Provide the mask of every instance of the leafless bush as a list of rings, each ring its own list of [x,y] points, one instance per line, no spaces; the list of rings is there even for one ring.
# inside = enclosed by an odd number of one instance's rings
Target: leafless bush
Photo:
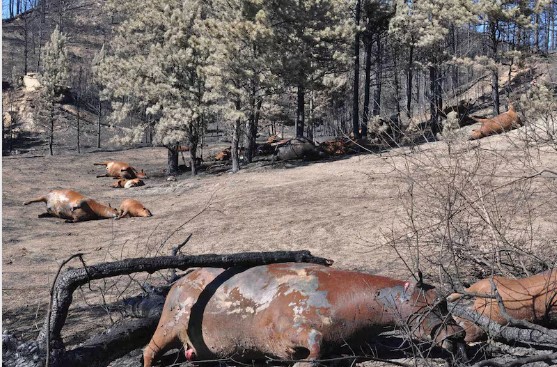
[[[404,213],[398,230],[394,230],[388,242],[413,272],[420,268],[428,278],[446,286],[446,292],[462,290],[464,285],[492,275],[515,277],[529,276],[557,265],[557,229],[552,218],[557,210],[557,176],[553,169],[555,155],[548,147],[555,149],[557,141],[554,134],[555,112],[547,110],[537,126],[528,126],[528,140],[512,139],[502,136],[480,142],[456,143],[451,139],[436,143],[436,147],[419,147],[403,151],[404,164],[393,163],[401,180],[399,198],[404,208]]]
[[[530,90],[521,96],[521,105],[526,121],[526,126],[523,132],[523,139],[531,144],[547,144],[557,151],[557,99],[555,86],[550,83],[539,83],[535,82],[531,86]]]

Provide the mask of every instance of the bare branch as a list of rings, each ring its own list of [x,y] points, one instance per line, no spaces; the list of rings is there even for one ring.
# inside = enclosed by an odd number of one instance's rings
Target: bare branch
[[[512,342],[519,342],[542,346],[546,346],[554,348],[557,343],[557,331],[549,329],[547,333],[536,330],[528,329],[523,329],[510,326],[503,326],[496,323],[492,320],[485,316],[481,315],[476,312],[471,310],[461,303],[449,303],[449,312],[453,315],[469,320],[480,326],[484,329],[495,339],[500,339]]]
[[[553,363],[557,362],[557,353],[552,353],[550,354],[543,354],[531,356],[526,357],[517,359],[512,361],[498,362],[497,359],[491,359],[482,361],[473,365],[473,367],[493,366],[498,367],[507,367],[522,366],[529,363],[544,361]]]
[[[508,323],[515,326],[519,326],[525,328],[536,330],[542,333],[548,334],[553,332],[552,331],[542,326],[534,324],[525,320],[517,319],[510,316],[506,310],[503,300],[497,289],[497,287],[492,277],[489,280],[492,288],[492,292],[496,299],[498,304],[499,310]]]

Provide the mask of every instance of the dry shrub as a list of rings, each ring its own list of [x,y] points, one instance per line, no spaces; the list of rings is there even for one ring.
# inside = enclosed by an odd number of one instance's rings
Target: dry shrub
[[[544,83],[533,82],[529,91],[521,96],[520,103],[527,122],[526,127],[524,130],[523,139],[532,143],[539,144],[547,144],[557,150],[557,105],[556,86],[548,82]]]
[[[406,156],[404,167],[396,167],[406,185],[401,186],[399,198],[404,206],[406,215],[401,220],[403,225],[401,233],[395,231],[391,244],[414,272],[419,269],[442,284],[449,284],[453,289],[460,288],[463,282],[470,282],[495,274],[510,276],[527,276],[556,265],[557,256],[557,229],[553,224],[552,213],[556,212],[557,194],[557,181],[551,177],[551,172],[544,171],[552,159],[543,153],[534,158],[525,147],[499,141],[487,146],[469,143],[455,145],[449,139],[434,149]]]

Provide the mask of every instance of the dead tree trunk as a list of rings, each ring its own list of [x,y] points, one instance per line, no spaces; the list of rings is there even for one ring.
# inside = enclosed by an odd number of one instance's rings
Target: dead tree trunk
[[[106,366],[108,361],[112,361],[125,355],[131,351],[148,343],[156,328],[162,311],[162,306],[158,314],[149,317],[129,320],[129,321],[120,323],[110,328],[109,332],[97,336],[92,338],[78,347],[63,354],[58,365],[62,366],[85,367],[97,367]]]
[[[178,153],[178,144],[174,144],[172,145],[167,146],[167,176],[174,176],[178,174],[178,162],[179,158]]]
[[[380,35],[377,35],[377,45],[376,64],[375,81],[376,85],[374,93],[373,104],[373,116],[378,116],[381,112],[381,103],[382,81],[383,64],[382,55],[382,46],[381,39]]]
[[[354,74],[353,97],[353,116],[352,114],[353,122],[353,134],[355,139],[360,138],[359,123],[359,87],[360,55],[360,33],[358,30],[355,34],[354,49]],[[361,6],[360,0],[356,0],[356,10],[355,21],[357,28],[360,22]]]
[[[295,129],[297,138],[303,137],[304,133],[305,115],[305,88],[303,82],[300,82],[297,87],[297,112],[296,125]],[[299,79],[303,80],[302,78]]]
[[[413,82],[413,78],[414,46],[413,42],[409,47],[409,57],[408,61],[406,74],[407,78],[406,85],[406,113],[409,120],[412,116],[412,100]]]
[[[372,41],[371,36],[364,37],[365,51],[365,72],[364,95],[364,106],[362,123],[361,128],[361,133],[362,137],[366,138],[367,136],[368,125],[370,114],[370,107],[369,109],[370,97],[371,62],[372,46]]]
[[[241,121],[239,118],[234,121],[233,126],[233,130],[231,146],[231,150],[232,172],[235,173],[240,170],[238,150],[239,150],[239,146],[240,130]],[[236,103],[236,110],[239,111],[240,109],[240,103],[239,99]]]

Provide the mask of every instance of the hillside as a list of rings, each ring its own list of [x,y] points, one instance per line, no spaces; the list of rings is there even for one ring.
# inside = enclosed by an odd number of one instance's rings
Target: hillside
[[[13,19],[3,20],[2,25],[2,81],[10,80],[15,65],[17,75],[23,75],[25,61],[25,31],[27,27],[28,72],[36,72],[40,46],[46,42],[55,26],[59,22],[60,16],[54,2],[48,2],[43,24],[39,12],[32,10]],[[87,69],[95,53],[101,49],[102,45],[110,35],[111,27],[111,19],[105,13],[103,9],[104,0],[77,0],[65,5],[62,18],[62,30],[69,35],[68,42],[68,49],[73,72],[77,72],[80,65]]]
[[[60,262],[72,254],[82,251],[88,264],[131,257],[167,254],[191,232],[193,238],[182,252],[190,254],[296,249],[309,249],[313,254],[334,259],[336,267],[360,270],[408,279],[411,275],[404,262],[412,267],[415,260],[413,246],[404,242],[414,236],[408,210],[408,190],[413,187],[415,218],[424,222],[413,224],[419,228],[422,258],[421,268],[431,282],[438,278],[434,255],[442,244],[428,243],[431,225],[441,213],[443,194],[449,167],[458,162],[462,169],[476,167],[474,172],[478,187],[506,186],[514,190],[497,190],[487,199],[508,215],[504,218],[505,238],[515,245],[538,254],[542,245],[555,244],[557,234],[554,222],[557,194],[551,174],[544,174],[525,181],[516,180],[546,169],[557,171],[555,152],[542,146],[532,152],[521,143],[522,129],[505,135],[452,145],[441,142],[427,144],[412,150],[401,148],[382,155],[365,155],[310,164],[298,163],[253,166],[237,174],[203,175],[194,179],[181,177],[175,182],[168,182],[159,175],[166,151],[160,148],[147,148],[108,153],[92,153],[74,156],[35,157],[26,154],[3,159],[3,311],[4,329],[26,338],[33,338],[46,310],[49,284]],[[36,219],[44,210],[43,203],[22,207],[23,201],[45,193],[52,188],[72,188],[106,203],[117,205],[124,198],[132,197],[141,200],[155,215],[150,218],[107,220],[68,224],[57,218]],[[78,291],[65,334],[67,345],[73,345],[91,332],[96,332],[110,323],[101,307],[88,307],[97,299],[88,289]],[[111,180],[93,178],[100,170],[91,163],[108,159],[129,161],[154,174],[145,187],[128,190],[116,190],[108,187]],[[139,290],[128,285],[123,289],[106,289],[105,298],[109,303],[120,297],[122,291],[133,294]],[[469,241],[479,241],[487,246],[495,237],[472,230]],[[552,246],[543,250],[545,259],[557,258]],[[460,272],[480,274],[473,266]],[[429,195],[437,191],[440,204]],[[449,160],[448,147],[457,155]],[[533,231],[531,237],[524,237],[528,228]],[[156,284],[158,275],[148,279]],[[102,282],[93,287],[107,287]]]

